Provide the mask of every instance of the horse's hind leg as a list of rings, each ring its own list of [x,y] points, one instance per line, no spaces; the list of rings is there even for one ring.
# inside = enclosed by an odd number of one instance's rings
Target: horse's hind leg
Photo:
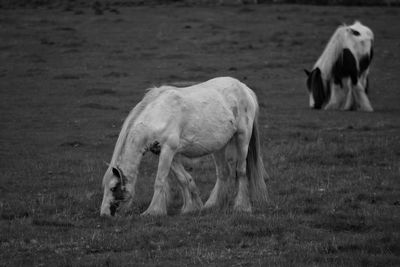
[[[181,162],[177,159],[172,162],[171,169],[174,173],[176,177],[181,188],[183,199],[183,204],[181,212],[186,213],[194,211],[201,209],[203,205],[199,195],[199,191],[192,177],[184,168]]]
[[[236,168],[238,189],[237,195],[235,199],[234,208],[236,211],[247,212],[251,212],[252,209],[251,206],[249,194],[249,181],[246,172],[246,161],[251,133],[249,130],[245,130],[245,131],[237,134],[237,164]]]
[[[174,151],[166,144],[162,149],[160,154],[158,166],[157,174],[154,185],[154,194],[151,202],[148,208],[142,215],[167,215],[167,204],[169,197],[169,189],[168,176],[174,155]]]
[[[226,147],[218,151],[213,154],[213,157],[216,168],[216,176],[217,178],[216,183],[204,207],[205,208],[211,208],[218,205],[223,199],[227,195],[228,179],[231,175],[230,167],[226,159]]]

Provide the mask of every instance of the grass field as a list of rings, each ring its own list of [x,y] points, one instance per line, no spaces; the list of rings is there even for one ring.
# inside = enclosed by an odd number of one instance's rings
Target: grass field
[[[197,265],[224,266],[395,266],[400,264],[400,9],[380,7],[327,7],[280,5],[213,7],[157,6],[123,7],[118,6],[85,8],[71,5],[67,8],[0,10],[0,143],[0,266],[7,266],[93,266],[148,265],[171,266]],[[262,135],[263,158],[269,174],[267,181],[271,204],[251,215],[235,214],[229,205],[221,210],[188,215],[176,214],[182,201],[175,189],[168,217],[146,218],[139,217],[151,200],[157,157],[148,154],[142,164],[134,209],[129,216],[106,219],[98,217],[102,197],[101,180],[106,167],[103,162],[109,161],[123,120],[130,110],[141,98],[148,87],[170,82],[199,81],[225,75],[236,77],[250,86],[258,95],[261,108],[260,122]],[[310,68],[339,23],[351,23],[358,18],[375,31],[375,56],[371,71],[371,100],[375,113],[309,111],[303,68]],[[209,158],[204,158],[191,170],[205,202],[215,181],[214,168]]]

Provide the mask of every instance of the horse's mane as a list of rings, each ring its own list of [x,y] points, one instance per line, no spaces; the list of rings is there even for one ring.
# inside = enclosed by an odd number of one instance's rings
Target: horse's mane
[[[321,71],[321,74],[327,78],[329,78],[325,76],[329,76],[332,68],[335,62],[339,56],[345,46],[345,42],[344,37],[347,25],[339,26],[331,37],[325,48],[323,52],[315,64],[313,68],[314,69],[318,67]]]
[[[159,87],[148,88],[146,93],[142,100],[132,109],[127,117],[124,122],[117,140],[115,147],[110,164],[112,167],[116,166],[117,161],[120,154],[124,146],[129,133],[129,130],[137,118],[146,107],[150,103],[156,99],[164,92],[171,89],[176,88],[172,86],[161,86]]]

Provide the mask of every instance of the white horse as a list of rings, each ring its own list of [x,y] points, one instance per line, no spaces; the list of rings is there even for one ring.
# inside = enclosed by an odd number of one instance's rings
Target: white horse
[[[267,188],[264,180],[265,170],[261,159],[257,117],[259,108],[256,96],[252,90],[238,80],[228,77],[219,77],[200,84],[181,88],[170,86],[163,86],[149,90],[144,97],[129,114],[124,123],[118,138],[110,164],[103,178],[104,195],[101,207],[101,215],[114,215],[117,210],[127,210],[131,206],[135,191],[139,165],[144,154],[149,151],[159,155],[159,162],[154,187],[154,194],[150,205],[143,215],[167,215],[167,203],[170,191],[168,177],[170,169],[177,180],[180,187],[183,199],[182,213],[189,212],[218,205],[229,178],[234,176],[227,159],[226,150],[234,151],[236,156],[236,180],[238,189],[233,208],[238,211],[251,212],[253,203],[267,203]],[[215,162],[217,181],[207,201],[203,207],[197,187],[192,177],[183,167],[182,160],[186,158],[196,158],[212,153]]]
[[[327,110],[332,109],[374,111],[368,98],[368,82],[369,66],[373,56],[373,44],[374,36],[372,31],[367,27],[356,21],[354,24],[349,26],[345,25],[338,27],[328,43],[322,54],[315,64],[312,71],[305,70],[308,77],[307,81],[307,85],[309,92],[309,104],[311,108],[319,109],[323,107]]]

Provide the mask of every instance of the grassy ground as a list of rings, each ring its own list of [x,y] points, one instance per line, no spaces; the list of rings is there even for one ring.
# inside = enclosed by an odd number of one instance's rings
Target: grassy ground
[[[141,7],[89,8],[0,10],[0,111],[0,266],[23,265],[112,265],[193,265],[230,266],[234,265],[323,266],[341,265],[368,266],[395,266],[400,264],[400,99],[399,86],[400,10],[389,8],[286,6],[210,7]],[[146,156],[141,168],[136,201],[131,216],[109,220],[98,217],[102,197],[101,180],[106,167],[102,161],[109,161],[123,119],[149,86],[178,81],[200,81],[223,75],[235,76],[256,90],[261,107],[260,123],[262,134],[263,157],[269,173],[268,184],[272,204],[250,215],[234,214],[229,206],[218,211],[181,216],[177,214],[181,201],[175,191],[169,217],[142,218],[137,215],[150,203],[157,159],[151,155]],[[343,22],[351,23],[358,18],[375,31],[375,57],[371,72],[371,98],[375,113],[314,111],[308,109],[303,68],[310,68],[337,25]],[[215,181],[213,164],[205,157],[191,171],[205,201]]]

